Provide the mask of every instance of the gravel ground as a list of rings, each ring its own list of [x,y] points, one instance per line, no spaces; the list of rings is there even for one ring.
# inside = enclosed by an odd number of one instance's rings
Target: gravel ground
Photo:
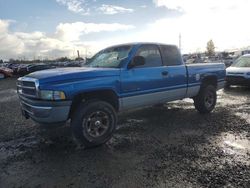
[[[218,93],[218,105],[212,114],[202,115],[196,112],[190,99],[170,103],[163,106],[152,107],[120,115],[117,130],[111,140],[103,146],[92,149],[84,150],[77,147],[72,139],[69,125],[62,127],[46,130],[41,128],[30,120],[26,120],[21,116],[18,99],[15,89],[15,79],[0,80],[0,187],[112,187],[244,187],[250,187],[250,89],[235,87]]]

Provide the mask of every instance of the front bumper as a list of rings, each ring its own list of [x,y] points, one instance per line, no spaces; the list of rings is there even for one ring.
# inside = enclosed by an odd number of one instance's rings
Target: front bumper
[[[43,101],[39,100],[29,99],[20,95],[19,95],[21,106],[22,113],[26,118],[30,118],[36,122],[43,124],[53,124],[62,123],[68,120],[71,105],[72,101]]]
[[[237,85],[246,86],[250,86],[250,78],[246,78],[242,76],[226,76],[226,82],[231,85]]]

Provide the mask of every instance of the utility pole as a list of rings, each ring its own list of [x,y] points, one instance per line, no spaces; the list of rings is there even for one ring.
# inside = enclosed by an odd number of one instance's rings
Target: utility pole
[[[181,37],[181,32],[179,35],[179,49],[181,52],[181,42],[182,38]]]
[[[78,49],[77,52],[78,60],[80,58],[80,54]]]

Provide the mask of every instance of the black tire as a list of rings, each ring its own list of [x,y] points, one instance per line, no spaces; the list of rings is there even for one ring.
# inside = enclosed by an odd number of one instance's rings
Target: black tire
[[[202,85],[198,95],[195,97],[194,98],[194,105],[197,111],[198,110],[201,114],[209,113],[213,110],[216,104],[217,99],[216,88],[212,85],[204,85],[203,87]]]
[[[91,100],[80,104],[75,111],[72,117],[71,122],[71,126],[73,134],[78,141],[86,147],[94,147],[103,144],[108,141],[111,137],[116,127],[117,117],[116,111],[113,106],[108,103],[104,101],[98,100]]]

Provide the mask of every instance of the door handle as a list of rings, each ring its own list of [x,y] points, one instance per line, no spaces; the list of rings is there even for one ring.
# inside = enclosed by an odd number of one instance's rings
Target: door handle
[[[168,71],[163,71],[162,74],[163,76],[167,76],[168,75]]]

